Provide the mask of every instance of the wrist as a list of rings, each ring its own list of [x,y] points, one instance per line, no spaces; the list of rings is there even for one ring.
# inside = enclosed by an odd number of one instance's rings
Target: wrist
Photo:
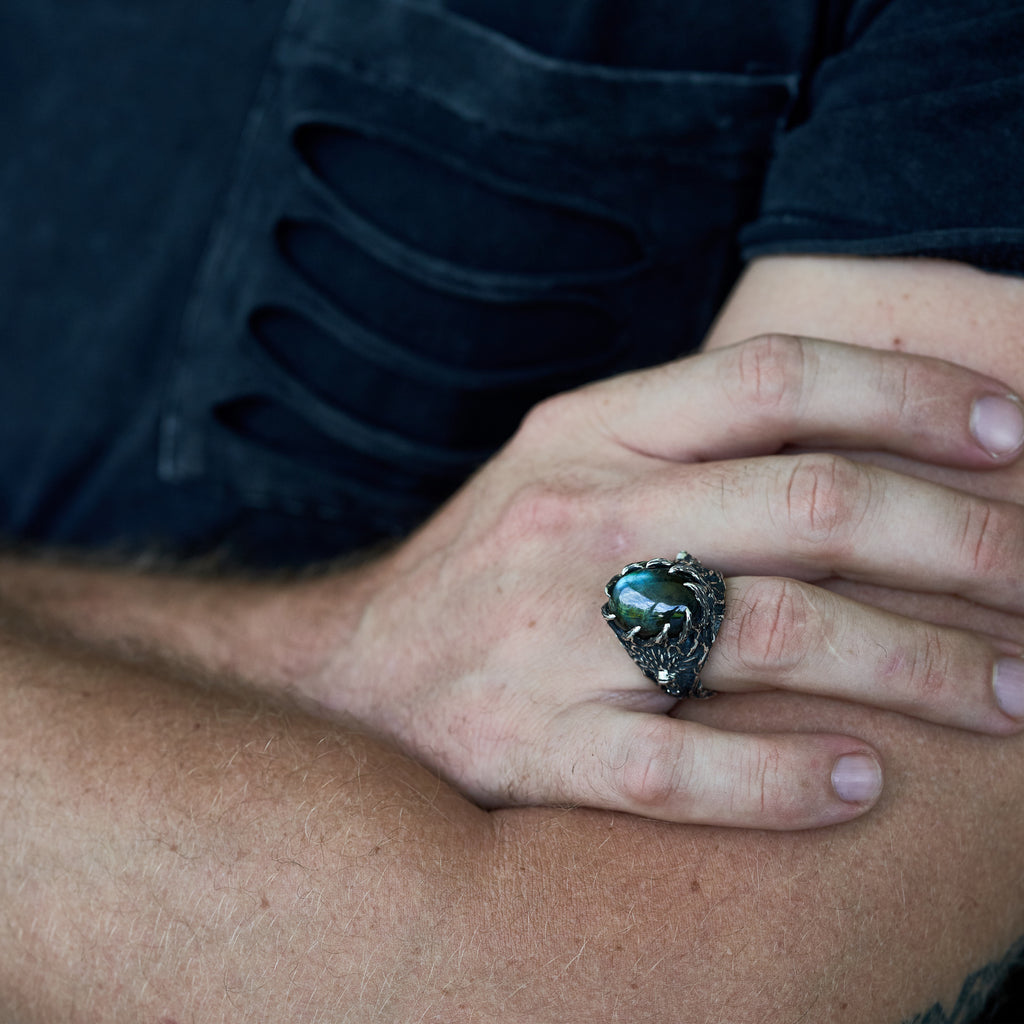
[[[344,663],[336,654],[346,646],[358,619],[359,599],[345,572],[288,581],[202,576],[168,572],[141,572],[128,567],[101,567],[9,558],[0,563],[0,605],[7,620],[20,630],[163,671],[214,685],[258,690],[273,696],[288,695],[304,703],[326,704],[327,665]],[[337,684],[336,670],[330,677]]]

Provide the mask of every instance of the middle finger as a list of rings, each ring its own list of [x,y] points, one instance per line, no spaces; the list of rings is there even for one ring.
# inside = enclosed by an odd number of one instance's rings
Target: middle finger
[[[628,536],[617,530],[619,549],[644,559],[683,547],[724,574],[782,575],[817,580],[831,576],[898,589],[957,595],[990,607],[1013,612],[1024,612],[1024,511],[1017,504],[982,498],[913,477],[830,454],[811,453],[658,470],[639,485],[634,481],[613,513],[620,524],[628,524]]]

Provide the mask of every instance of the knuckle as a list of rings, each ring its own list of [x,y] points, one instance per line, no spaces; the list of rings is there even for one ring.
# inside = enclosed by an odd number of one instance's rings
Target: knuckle
[[[748,766],[745,775],[745,791],[742,797],[749,806],[759,806],[762,812],[770,811],[779,812],[779,794],[787,789],[782,782],[783,768],[783,756],[778,746],[769,742],[763,742],[758,744],[748,761]]]
[[[566,429],[566,424],[570,422],[575,415],[580,402],[580,393],[573,391],[554,394],[542,400],[530,408],[521,421],[515,436],[515,441],[519,443],[549,443],[553,437],[560,436]]]
[[[741,610],[733,622],[731,648],[738,663],[748,672],[763,672],[770,670],[773,676],[795,668],[802,658],[811,616],[810,606],[804,587],[795,580],[760,578],[751,582],[743,596]]]
[[[618,775],[621,794],[633,807],[653,810],[678,801],[686,792],[689,773],[687,749],[680,729],[666,727],[666,721],[659,719],[634,730],[630,736]]]
[[[910,705],[916,708],[933,704],[937,697],[945,688],[951,676],[951,663],[947,644],[939,632],[930,629],[917,644],[906,647],[901,647],[889,654],[882,668],[882,681],[890,684],[892,688],[903,694]]]
[[[946,643],[939,632],[929,630],[923,641],[910,653],[906,675],[906,684],[911,697],[917,702],[928,705],[945,689],[951,673],[950,660]]]
[[[823,453],[796,456],[784,471],[781,489],[782,518],[792,536],[799,541],[830,549],[837,553],[844,547],[864,515],[870,499],[870,478],[854,463],[837,455]]]
[[[789,419],[797,415],[800,408],[806,374],[807,355],[805,342],[795,337],[778,334],[765,334],[750,339],[737,346],[734,380],[730,390],[749,412],[752,407],[776,418]]]
[[[542,481],[531,481],[522,485],[508,499],[492,537],[500,549],[530,541],[562,538],[579,528],[581,505],[576,489]]]
[[[906,358],[882,359],[878,383],[878,391],[882,398],[882,410],[887,414],[885,427],[895,427],[909,419],[913,419],[919,404],[913,400],[915,396],[929,393],[926,388],[927,382],[921,379],[919,362]]]
[[[985,578],[998,570],[1006,561],[1008,554],[1002,541],[1006,533],[1006,525],[996,506],[986,501],[965,498],[961,512],[958,545],[960,560],[971,574],[979,578]]]

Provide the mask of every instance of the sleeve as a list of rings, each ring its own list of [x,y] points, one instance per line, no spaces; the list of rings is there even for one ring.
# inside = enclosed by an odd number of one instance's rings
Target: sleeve
[[[875,256],[926,256],[964,261],[989,270],[1024,274],[1024,4],[999,0],[873,0],[854,4],[841,46],[808,77],[798,111],[778,140],[757,218],[740,236],[746,259],[781,253],[834,253]]]

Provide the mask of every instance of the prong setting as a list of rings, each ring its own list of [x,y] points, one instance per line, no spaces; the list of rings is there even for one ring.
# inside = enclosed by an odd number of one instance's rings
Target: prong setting
[[[670,695],[680,698],[711,696],[701,684],[699,676],[721,624],[724,613],[725,586],[722,574],[706,567],[686,552],[680,552],[675,561],[663,558],[631,563],[609,581],[605,588],[608,600],[602,608],[602,615],[640,669]],[[645,585],[652,605],[643,612],[622,603],[624,593],[635,600],[638,593],[645,599]],[[676,596],[674,600],[657,601],[664,590]],[[628,577],[626,589],[620,591],[617,584]],[[639,623],[631,622],[639,615],[644,619]]]

